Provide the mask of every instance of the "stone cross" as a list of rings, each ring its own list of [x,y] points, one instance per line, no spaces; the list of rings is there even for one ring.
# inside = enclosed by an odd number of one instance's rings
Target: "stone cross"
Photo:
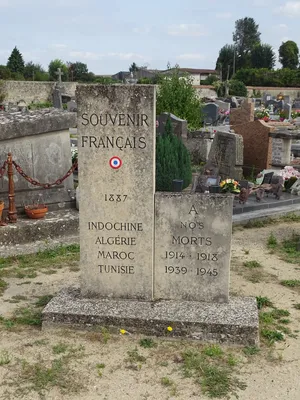
[[[58,74],[58,81],[60,85],[62,82],[61,78],[62,76],[63,75],[64,75],[62,71],[61,72],[61,68],[58,68],[56,74],[57,76]]]

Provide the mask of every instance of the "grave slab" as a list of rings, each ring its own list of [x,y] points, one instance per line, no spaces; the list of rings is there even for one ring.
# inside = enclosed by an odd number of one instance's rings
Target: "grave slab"
[[[98,329],[102,327],[115,330],[124,329],[133,334],[137,333],[147,335],[174,338],[183,338],[216,343],[223,343],[233,345],[253,346],[259,344],[257,303],[255,298],[246,297],[242,298],[236,297],[230,299],[228,303],[221,304],[215,303],[203,303],[188,301],[166,301],[144,302],[132,300],[100,299],[83,299],[79,288],[70,288],[63,290],[54,298],[48,304],[43,311],[42,317],[43,323],[42,330],[54,328],[66,328],[86,330]],[[166,330],[169,325],[174,330],[170,333]]]

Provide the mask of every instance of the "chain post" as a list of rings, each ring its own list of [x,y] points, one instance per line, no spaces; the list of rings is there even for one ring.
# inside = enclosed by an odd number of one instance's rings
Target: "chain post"
[[[17,213],[15,203],[15,193],[14,189],[13,172],[13,165],[12,154],[8,152],[7,165],[7,169],[9,188],[9,192],[8,196],[9,200],[8,221],[10,223],[16,223],[17,221]]]

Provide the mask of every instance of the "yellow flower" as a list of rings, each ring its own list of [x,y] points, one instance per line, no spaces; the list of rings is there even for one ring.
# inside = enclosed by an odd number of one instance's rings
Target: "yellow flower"
[[[120,333],[123,335],[127,333],[127,331],[123,329],[120,329]]]
[[[172,332],[173,328],[170,326],[168,326],[167,329],[169,332]]]

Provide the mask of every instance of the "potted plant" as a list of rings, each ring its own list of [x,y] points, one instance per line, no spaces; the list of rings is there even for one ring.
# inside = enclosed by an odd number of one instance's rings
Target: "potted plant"
[[[28,217],[32,219],[39,219],[44,218],[44,217],[48,211],[48,208],[46,204],[32,204],[34,205],[29,205],[25,206],[25,212]]]

